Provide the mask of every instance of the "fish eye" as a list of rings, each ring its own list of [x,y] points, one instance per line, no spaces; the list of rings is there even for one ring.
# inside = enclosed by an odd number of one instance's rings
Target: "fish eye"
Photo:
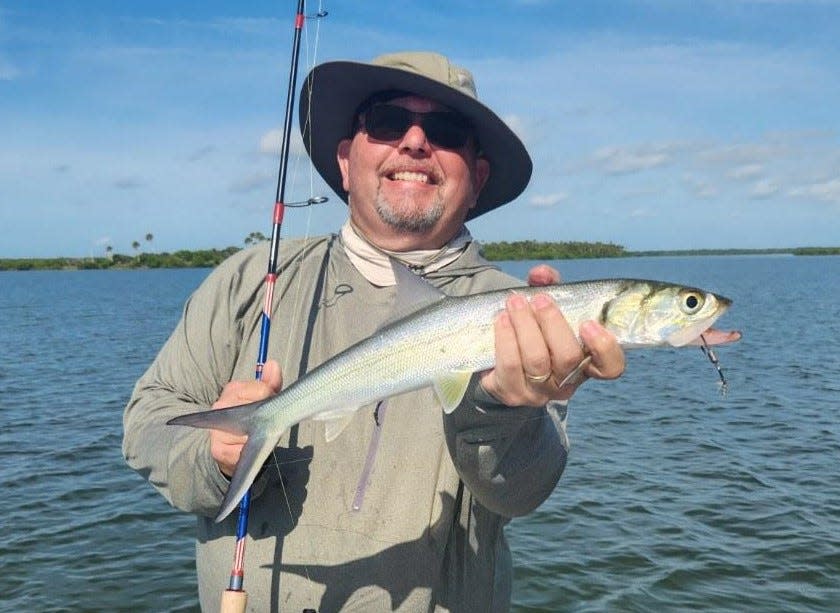
[[[680,308],[688,315],[692,315],[698,312],[702,307],[704,303],[704,298],[700,293],[693,291],[686,291],[681,294]]]

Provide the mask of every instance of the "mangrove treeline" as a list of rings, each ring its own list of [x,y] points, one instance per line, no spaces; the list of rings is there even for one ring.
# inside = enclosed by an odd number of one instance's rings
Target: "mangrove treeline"
[[[710,249],[670,251],[630,251],[614,243],[511,241],[483,243],[482,247],[484,258],[495,261],[536,260],[561,260],[566,259],[688,255],[762,255],[781,254],[805,256],[814,255],[840,255],[840,247],[807,247],[783,249]],[[224,249],[194,250],[182,250],[171,253],[142,253],[134,255],[110,254],[106,257],[70,258],[30,258],[0,259],[0,270],[122,269],[145,268],[212,268],[241,249],[232,246]]]
[[[194,250],[182,250],[172,253],[142,253],[135,255],[112,254],[106,257],[72,258],[63,257],[55,258],[0,259],[0,270],[40,270],[73,269],[121,269],[144,268],[211,268],[216,266],[229,256],[240,250],[237,246],[224,249]]]

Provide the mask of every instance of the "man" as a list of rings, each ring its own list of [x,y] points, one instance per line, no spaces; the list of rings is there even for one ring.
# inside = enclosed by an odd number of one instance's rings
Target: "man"
[[[448,295],[464,295],[518,284],[482,259],[463,223],[517,197],[529,182],[532,163],[521,142],[492,111],[477,100],[471,73],[432,53],[400,53],[379,57],[370,64],[335,61],[318,66],[308,75],[301,98],[301,130],[313,163],[331,187],[348,202],[350,216],[338,235],[284,243],[272,317],[271,358],[260,381],[251,380],[257,350],[266,248],[254,248],[235,255],[212,273],[187,303],[180,323],[136,388],[125,413],[124,456],[177,507],[197,515],[197,563],[202,609],[216,610],[232,559],[236,518],[212,522],[245,442],[241,436],[166,426],[167,419],[208,406],[219,408],[263,399],[353,343],[372,334],[393,316],[398,295],[389,257],[395,257]],[[463,402],[451,415],[444,415],[431,389],[389,398],[383,408],[363,407],[336,440],[325,443],[323,422],[305,421],[287,432],[254,485],[245,572],[249,603],[255,610],[403,610],[502,611],[510,604],[511,560],[503,529],[509,518],[531,512],[551,493],[565,466],[567,447],[563,404],[586,377],[614,378],[624,370],[623,354],[613,337],[593,321],[581,326],[581,346],[556,305],[544,294],[529,302],[513,292],[495,324],[496,368],[476,375]],[[533,285],[557,281],[555,272],[543,266],[530,273]],[[558,388],[587,353],[593,357],[581,376]]]

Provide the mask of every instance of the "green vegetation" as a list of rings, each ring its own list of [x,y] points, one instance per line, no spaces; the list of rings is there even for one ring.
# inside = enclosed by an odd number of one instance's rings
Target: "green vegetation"
[[[524,260],[546,260],[615,257],[622,257],[628,255],[622,246],[610,243],[566,242],[540,242],[528,240],[530,241],[502,242],[487,243],[482,245],[482,254],[489,260],[497,261]]]
[[[482,245],[482,253],[488,260],[499,261],[530,260],[549,260],[652,256],[741,255],[794,255],[799,256],[840,255],[840,247],[808,247],[777,249],[712,249],[656,251],[628,251],[622,246],[611,243],[514,241],[516,242],[490,242]],[[233,246],[222,249],[196,250],[182,250],[172,253],[138,253],[134,256],[113,253],[113,248],[106,246],[106,257],[72,258],[34,258],[0,259],[0,271],[19,270],[137,269],[142,268],[212,268],[241,249]],[[247,246],[267,239],[260,233],[251,233],[244,241]],[[139,251],[139,244],[136,240],[132,247]],[[146,241],[151,243],[152,235],[147,234]]]
[[[482,252],[488,260],[552,260],[589,258],[673,256],[721,256],[744,255],[794,255],[798,256],[821,255],[840,255],[840,247],[809,247],[787,248],[745,249],[709,249],[630,251],[621,246],[610,243],[591,243],[577,242],[543,243],[532,241],[489,243],[483,245]]]
[[[840,247],[799,247],[790,251],[795,255],[807,256],[810,255],[840,255]]]
[[[67,270],[90,269],[126,269],[149,268],[205,268],[214,267],[231,255],[239,250],[238,246],[222,249],[198,250],[194,251],[182,250],[172,253],[142,253],[132,256],[108,253],[108,257],[84,258],[46,258],[0,259],[0,271],[7,270]]]

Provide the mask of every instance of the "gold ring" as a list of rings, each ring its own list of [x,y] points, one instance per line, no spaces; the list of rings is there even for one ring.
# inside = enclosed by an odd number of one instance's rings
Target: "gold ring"
[[[539,376],[535,376],[531,375],[526,372],[525,377],[530,381],[537,383],[542,383],[546,381],[554,374],[550,371],[544,375]]]

